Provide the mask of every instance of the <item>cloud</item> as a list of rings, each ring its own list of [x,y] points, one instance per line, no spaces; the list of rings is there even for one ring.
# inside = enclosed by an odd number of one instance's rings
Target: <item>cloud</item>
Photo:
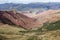
[[[0,0],[0,3],[2,3],[6,2],[6,0]]]
[[[60,2],[60,0],[0,0],[0,3],[26,3],[37,2]]]

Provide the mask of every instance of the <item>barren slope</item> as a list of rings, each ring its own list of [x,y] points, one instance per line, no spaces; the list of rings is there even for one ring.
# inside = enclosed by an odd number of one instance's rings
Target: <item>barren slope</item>
[[[49,10],[41,13],[39,13],[35,16],[36,20],[37,23],[42,24],[46,22],[53,22],[59,20],[60,20],[60,10]]]
[[[0,11],[0,19],[3,23],[8,24],[13,24],[24,28],[29,29],[33,28],[37,26],[37,23],[34,21],[35,20],[24,15],[19,13],[15,13],[12,11]]]

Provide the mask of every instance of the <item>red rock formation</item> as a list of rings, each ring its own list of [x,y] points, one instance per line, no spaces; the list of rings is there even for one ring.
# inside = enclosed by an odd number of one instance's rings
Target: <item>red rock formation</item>
[[[35,21],[31,18],[28,17],[24,15],[19,13],[15,13],[12,11],[0,11],[0,20],[4,23],[8,24],[12,24],[16,25],[20,27],[22,27],[26,29],[30,29],[36,27],[37,26]]]

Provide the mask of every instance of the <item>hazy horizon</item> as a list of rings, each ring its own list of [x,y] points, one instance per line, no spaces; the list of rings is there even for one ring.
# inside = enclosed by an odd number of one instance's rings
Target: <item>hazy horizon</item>
[[[9,0],[11,1],[7,0],[0,0],[0,4],[5,3],[22,3],[26,4],[30,3],[41,2],[45,3],[50,2],[60,2],[60,0]]]

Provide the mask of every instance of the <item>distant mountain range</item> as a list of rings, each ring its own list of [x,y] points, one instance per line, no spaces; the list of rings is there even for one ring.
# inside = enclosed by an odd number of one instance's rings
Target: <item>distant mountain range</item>
[[[45,10],[52,9],[60,9],[60,3],[58,2],[54,2],[52,3],[34,3],[24,4],[20,4],[10,3],[0,4],[0,10],[8,10],[15,9],[21,11],[19,10],[23,10],[34,9],[47,9]]]

